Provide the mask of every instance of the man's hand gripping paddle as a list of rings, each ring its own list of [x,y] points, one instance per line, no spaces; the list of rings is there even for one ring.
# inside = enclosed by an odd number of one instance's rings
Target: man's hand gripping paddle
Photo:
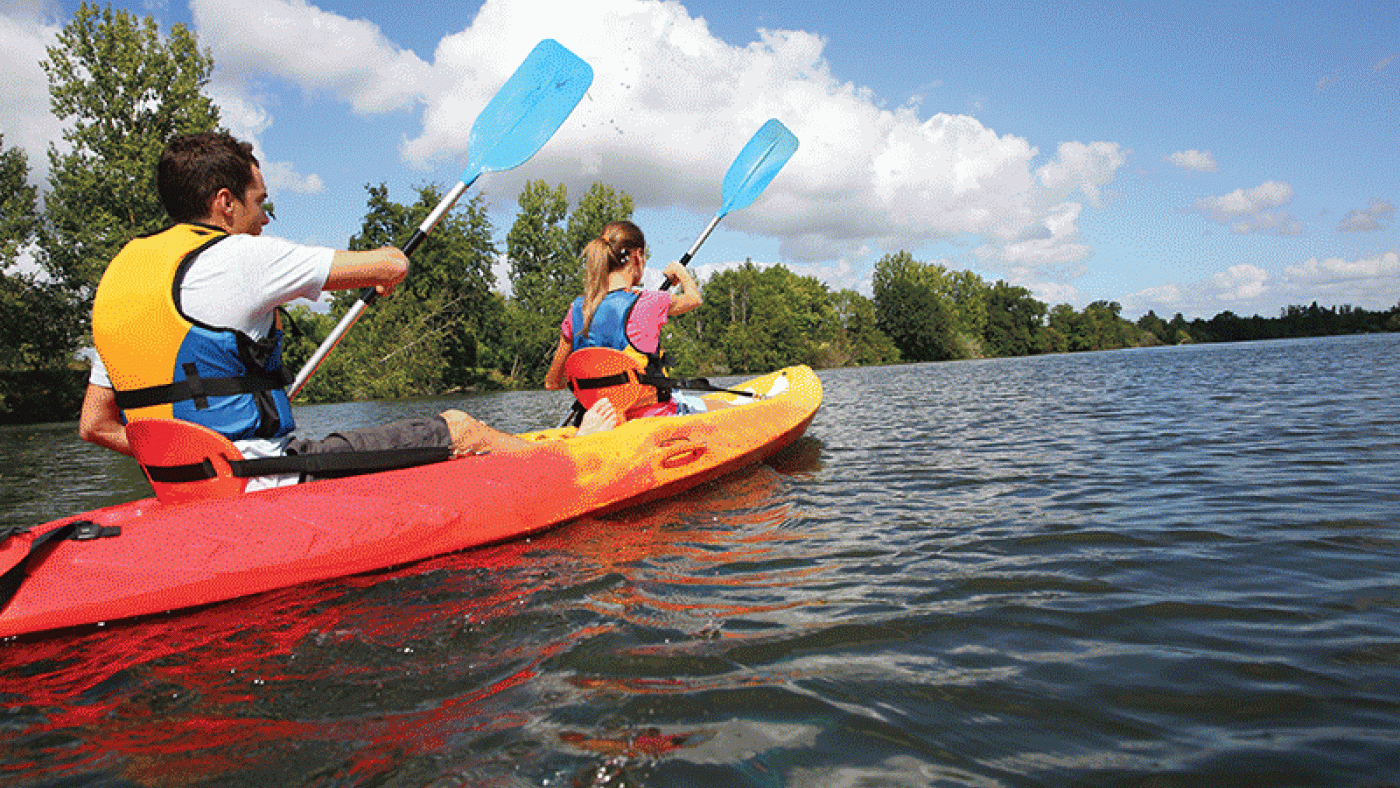
[[[755,134],[740,152],[726,173],[722,187],[722,205],[720,209],[689,250],[679,261],[683,266],[687,265],[724,216],[731,211],[747,207],[755,201],[795,152],[798,146],[798,139],[778,120],[770,119]],[[668,280],[661,286],[661,290],[668,290],[672,283]]]
[[[566,120],[591,84],[593,72],[589,65],[554,40],[546,39],[539,43],[477,117],[469,139],[469,161],[460,181],[443,199],[420,225],[401,250],[408,256],[414,251],[472,183],[483,173],[509,170],[529,160]],[[289,399],[294,399],[311,376],[378,295],[373,287],[361,291],[359,299],[307,362],[288,391]]]

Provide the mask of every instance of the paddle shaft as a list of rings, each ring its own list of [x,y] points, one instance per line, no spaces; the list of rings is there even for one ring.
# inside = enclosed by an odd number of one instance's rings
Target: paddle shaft
[[[361,290],[359,298],[308,360],[288,390],[288,400],[295,399],[310,378],[363,314],[380,296],[376,287],[366,287]],[[422,243],[431,231],[452,208],[461,196],[481,173],[477,173],[470,181],[461,181],[439,203],[414,232],[402,249],[406,256],[411,255]]]
[[[726,172],[722,186],[722,204],[720,209],[690,249],[679,261],[685,267],[727,212],[746,207],[753,203],[794,153],[798,145],[796,137],[776,119],[770,119],[753,136],[736,157]],[[670,290],[672,283],[669,279],[661,285],[660,291]]]
[[[401,250],[407,255],[411,254],[472,183],[484,172],[496,172],[513,168],[530,159],[553,135],[573,111],[591,84],[594,73],[589,65],[555,41],[547,38],[538,44],[486,105],[473,124],[469,140],[470,156],[461,180],[428,216]],[[310,359],[289,389],[289,398],[295,398],[310,377],[379,294],[372,286],[363,290],[360,297]]]
[[[679,261],[682,266],[687,266],[694,255],[708,238],[724,216],[726,212],[722,212],[716,214],[688,251],[681,257]],[[673,283],[669,279],[661,285],[660,290],[664,291],[669,290]]]

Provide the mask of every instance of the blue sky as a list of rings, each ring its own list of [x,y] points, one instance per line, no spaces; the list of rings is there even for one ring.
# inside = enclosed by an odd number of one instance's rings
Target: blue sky
[[[596,179],[634,195],[654,255],[674,260],[686,250],[719,206],[721,177],[745,141],[769,117],[780,118],[803,144],[757,204],[728,216],[694,262],[703,275],[750,258],[867,293],[875,261],[894,251],[1025,286],[1050,304],[1118,300],[1127,315],[1277,314],[1283,305],[1313,302],[1384,309],[1400,301],[1400,124],[1400,3],[1190,3],[873,2],[860,5],[815,1],[498,0],[399,4],[353,0],[146,1],[113,5],[193,27],[217,62],[213,87],[228,127],[257,143],[279,216],[269,231],[297,240],[340,246],[359,228],[367,184],[386,183],[394,199],[409,200],[414,184],[456,182],[474,116],[539,38],[555,38],[595,66],[595,84],[574,115],[538,155],[519,169],[481,178],[503,248],[520,185],[529,178],[566,183],[575,197]],[[78,4],[2,0],[0,14],[10,98],[0,110],[5,145],[22,145],[41,180],[46,146],[61,127],[48,113],[42,50]]]

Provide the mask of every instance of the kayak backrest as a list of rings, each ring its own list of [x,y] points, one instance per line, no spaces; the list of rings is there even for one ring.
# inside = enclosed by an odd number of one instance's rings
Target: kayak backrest
[[[243,493],[248,480],[234,476],[229,461],[242,459],[242,454],[226,437],[201,425],[179,420],[153,418],[134,420],[125,427],[135,457],[140,464],[158,499],[163,503],[176,503],[232,497]]]
[[[603,398],[609,399],[620,419],[640,399],[649,392],[654,392],[654,388],[640,383],[638,377],[644,370],[637,360],[619,350],[599,347],[589,347],[572,351],[565,362],[565,374],[576,399],[587,409]]]

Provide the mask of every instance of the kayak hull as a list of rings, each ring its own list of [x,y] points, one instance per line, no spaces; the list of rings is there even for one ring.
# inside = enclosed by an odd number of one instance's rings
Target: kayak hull
[[[602,434],[576,438],[569,428],[522,435],[537,444],[523,451],[462,458],[430,465],[267,490],[228,498],[172,505],[144,499],[55,521],[8,538],[0,549],[0,569],[14,566],[41,534],[77,520],[121,528],[119,535],[86,541],[60,541],[35,555],[16,593],[0,614],[0,637],[97,623],[203,605],[303,583],[380,570],[450,552],[519,538],[584,516],[614,511],[674,494],[763,459],[802,436],[822,399],[821,384],[808,367],[791,367],[739,385],[772,397],[694,416],[638,419]],[[743,403],[743,398],[720,394],[707,396]]]

